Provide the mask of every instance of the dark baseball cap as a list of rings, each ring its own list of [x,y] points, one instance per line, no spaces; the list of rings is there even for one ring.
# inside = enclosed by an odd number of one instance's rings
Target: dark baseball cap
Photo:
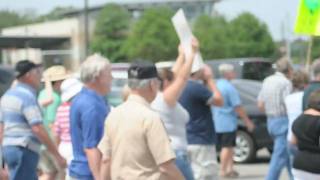
[[[157,70],[155,64],[147,61],[138,61],[131,63],[131,64],[128,70],[128,78],[131,79],[144,79],[159,78]]]
[[[20,78],[21,77],[31,70],[35,68],[40,67],[43,65],[41,64],[36,64],[32,62],[29,60],[22,60],[18,62],[15,67],[16,78]]]

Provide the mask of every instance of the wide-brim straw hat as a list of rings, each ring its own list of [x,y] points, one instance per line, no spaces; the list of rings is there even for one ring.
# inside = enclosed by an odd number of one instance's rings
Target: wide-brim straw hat
[[[42,81],[50,81],[52,82],[57,81],[64,80],[70,77],[70,75],[67,71],[65,67],[60,65],[57,65],[53,66],[49,68],[44,71]]]

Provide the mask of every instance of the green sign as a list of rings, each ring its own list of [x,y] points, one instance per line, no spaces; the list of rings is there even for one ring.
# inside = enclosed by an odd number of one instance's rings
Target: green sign
[[[300,5],[299,7],[297,19],[296,18],[295,32],[299,34],[312,35],[316,35],[314,36],[320,35],[320,0],[300,0]]]

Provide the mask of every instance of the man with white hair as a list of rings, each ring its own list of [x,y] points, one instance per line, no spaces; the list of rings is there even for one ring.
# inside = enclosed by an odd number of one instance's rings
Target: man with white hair
[[[74,97],[70,111],[70,124],[71,138],[74,158],[71,162],[69,169],[69,172],[71,179],[84,179],[89,180],[91,179],[100,180],[100,168],[101,154],[97,147],[97,146],[101,139],[103,134],[103,127],[105,119],[109,112],[110,108],[104,97],[110,90],[111,82],[112,81],[111,68],[109,61],[98,54],[91,55],[82,63],[80,71],[80,78],[84,85],[84,86],[78,95]]]
[[[103,138],[99,144],[99,148],[103,155],[101,170],[101,178],[105,180],[118,179],[147,180],[181,180],[184,178],[175,165],[175,154],[171,147],[169,139],[163,124],[158,113],[151,109],[150,104],[156,97],[159,87],[159,83],[157,71],[154,64],[147,62],[138,62],[132,64],[128,70],[130,94],[126,102],[115,108],[108,116],[105,125],[105,130]]]
[[[249,130],[252,131],[254,127],[254,125],[247,115],[244,109],[241,105],[241,102],[239,94],[237,90],[230,81],[236,77],[233,65],[229,64],[221,64],[218,69],[220,74],[222,78],[217,81],[217,87],[223,96],[224,102],[223,106],[220,107],[216,106],[212,109],[214,116],[214,120],[215,128],[217,136],[217,144],[220,149],[221,147],[220,158],[221,161],[220,174],[221,177],[237,177],[238,173],[234,170],[233,165],[233,156],[234,152],[233,149],[236,144],[236,136],[238,115],[242,119]]]
[[[287,140],[288,124],[289,122],[285,105],[285,98],[291,93],[292,89],[292,85],[290,81],[291,77],[292,77],[293,69],[290,63],[287,58],[282,58],[276,62],[276,70],[277,70],[274,74],[269,76],[263,81],[262,88],[258,96],[258,106],[260,110],[265,112],[267,116],[267,126],[269,134],[272,138],[274,143],[273,147],[273,151],[266,180],[276,180],[280,178],[281,170],[285,167],[287,167],[290,179],[293,179],[287,146]]]

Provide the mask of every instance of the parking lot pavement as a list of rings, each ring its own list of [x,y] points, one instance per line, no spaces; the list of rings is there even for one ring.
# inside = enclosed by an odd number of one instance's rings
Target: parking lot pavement
[[[268,170],[268,164],[270,159],[270,155],[267,150],[263,149],[259,151],[257,157],[257,161],[249,164],[237,164],[235,165],[235,169],[239,172],[240,176],[236,179],[245,180],[264,180]],[[288,176],[287,169],[283,169],[282,172],[280,179],[281,180],[289,180]]]

